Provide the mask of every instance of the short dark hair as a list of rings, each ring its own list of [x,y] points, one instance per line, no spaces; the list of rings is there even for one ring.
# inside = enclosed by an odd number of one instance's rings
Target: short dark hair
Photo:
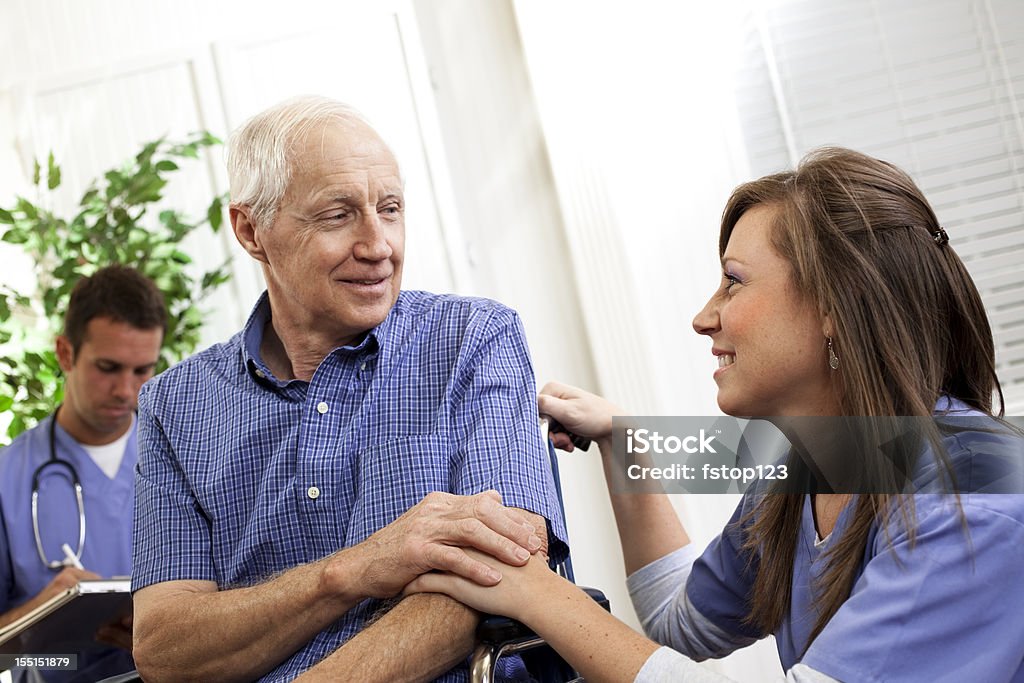
[[[77,353],[85,339],[88,323],[95,318],[107,317],[116,322],[122,322],[142,330],[160,328],[165,335],[167,328],[167,314],[163,295],[152,280],[133,268],[120,265],[112,265],[100,269],[90,276],[83,277],[74,285],[65,314],[64,323],[64,335],[71,343],[73,350]]]

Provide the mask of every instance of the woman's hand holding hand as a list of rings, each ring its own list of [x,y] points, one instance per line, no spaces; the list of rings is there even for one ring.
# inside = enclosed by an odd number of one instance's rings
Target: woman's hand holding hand
[[[405,595],[428,592],[445,594],[483,613],[505,615],[526,623],[526,614],[531,604],[543,603],[553,587],[563,579],[551,571],[544,556],[540,553],[533,554],[525,566],[518,567],[505,564],[488,555],[466,547],[465,552],[473,559],[486,564],[500,572],[502,579],[495,585],[485,587],[451,573],[432,573],[422,574],[410,583],[403,591]]]

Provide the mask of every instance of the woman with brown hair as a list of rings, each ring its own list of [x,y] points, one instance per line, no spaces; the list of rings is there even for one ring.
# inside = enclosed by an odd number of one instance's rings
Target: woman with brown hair
[[[979,294],[929,204],[909,177],[892,165],[849,150],[828,147],[808,155],[795,171],[772,175],[737,187],[724,210],[720,240],[723,282],[693,321],[695,331],[712,339],[719,407],[728,415],[791,418],[843,416],[924,418],[930,426],[918,444],[960,485],[953,493],[902,495],[917,488],[836,489],[822,486],[801,459],[790,459],[791,478],[810,483],[798,492],[747,493],[724,531],[702,553],[693,548],[666,496],[629,493],[611,483],[620,474],[612,454],[612,416],[624,413],[598,396],[564,385],[548,384],[539,396],[539,408],[577,435],[595,439],[600,447],[625,559],[630,594],[650,641],[607,614],[535,558],[521,569],[486,559],[504,575],[499,585],[487,589],[446,574],[423,575],[408,589],[443,592],[484,611],[510,615],[535,629],[590,681],[723,680],[691,661],[720,657],[773,633],[789,681],[1024,681],[1024,592],[1019,573],[1024,563],[1024,496],[979,493],[978,474],[992,450],[1020,454],[1020,436],[993,416],[993,394],[1003,400],[994,367],[993,340]],[[962,417],[985,423],[980,427],[943,428],[939,421]],[[554,434],[556,446],[573,450],[566,434]],[[867,455],[857,452],[857,467],[867,468]]]

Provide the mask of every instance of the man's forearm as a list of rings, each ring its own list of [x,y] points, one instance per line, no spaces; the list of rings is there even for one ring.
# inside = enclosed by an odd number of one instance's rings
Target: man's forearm
[[[326,560],[296,568],[266,583],[251,587],[220,591],[162,591],[155,596],[145,595],[147,588],[137,594],[133,652],[138,667],[147,681],[216,680],[220,681],[253,680],[271,670],[304,645],[317,633],[357,604],[362,596],[345,594],[325,581]]]
[[[295,680],[307,683],[318,681],[355,680],[373,682],[409,682],[433,680],[467,657],[473,648],[475,631],[479,618],[476,612],[444,595],[436,594],[417,594],[404,599],[390,611],[350,640],[331,655]]]
[[[447,671],[470,654],[474,645],[479,615],[472,609],[444,595],[423,593],[407,597],[381,618],[364,629],[331,655],[297,679],[309,683],[316,681],[350,680],[391,682],[396,681],[430,681]],[[517,509],[541,541],[540,552],[547,556],[549,542],[545,518],[532,512]]]

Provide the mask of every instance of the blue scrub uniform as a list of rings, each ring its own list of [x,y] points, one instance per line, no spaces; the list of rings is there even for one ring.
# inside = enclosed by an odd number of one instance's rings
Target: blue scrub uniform
[[[13,609],[39,593],[59,573],[44,566],[37,552],[33,531],[31,504],[33,472],[50,457],[50,416],[32,429],[22,434],[9,446],[0,451],[0,613]],[[131,571],[131,546],[134,499],[134,471],[137,458],[136,433],[133,425],[121,464],[114,479],[109,478],[74,439],[57,424],[55,431],[57,457],[73,464],[82,485],[86,523],[86,533],[81,562],[86,569],[104,577],[129,576]],[[51,561],[63,559],[62,543],[77,550],[79,534],[79,515],[73,487],[65,467],[51,465],[46,468],[39,484],[39,527],[46,558]],[[135,668],[127,652],[97,645],[97,650],[79,654],[79,670],[76,674],[47,672],[46,681],[93,681]],[[14,681],[30,679],[16,675]]]
[[[961,488],[959,496],[927,492],[938,489],[934,455],[922,456],[913,480],[920,492],[913,494],[914,537],[896,512],[886,529],[876,522],[869,533],[857,577],[848,598],[812,643],[808,644],[818,612],[818,587],[827,562],[826,553],[839,542],[852,520],[855,505],[846,505],[827,539],[818,539],[809,495],[804,497],[801,528],[797,537],[789,610],[774,633],[782,666],[800,681],[816,672],[840,681],[959,683],[969,681],[1024,683],[1024,596],[1019,575],[1024,564],[1024,495],[1019,478],[1024,457],[1024,439],[960,401],[942,398],[936,408],[936,420],[947,427],[942,444]],[[761,552],[746,549],[750,513],[761,500],[756,490],[747,492],[726,528],[699,557],[690,545],[663,557],[634,572],[628,579],[631,596],[647,635],[679,653],[663,649],[649,659],[637,680],[677,680],[695,668],[682,655],[699,659],[724,656],[767,635],[746,622]]]

